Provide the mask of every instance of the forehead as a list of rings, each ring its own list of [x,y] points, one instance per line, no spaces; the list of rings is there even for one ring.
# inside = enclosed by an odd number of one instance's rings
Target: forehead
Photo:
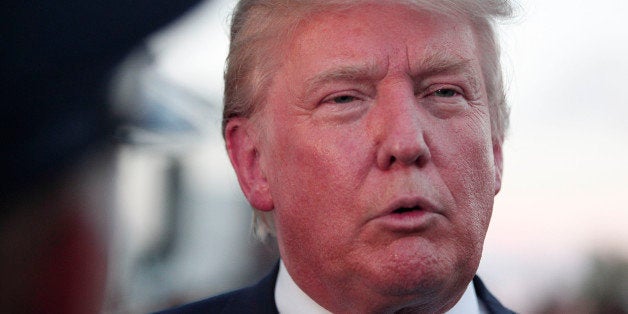
[[[364,3],[318,11],[308,16],[296,29],[288,43],[284,64],[289,64],[303,72],[319,72],[325,68],[332,68],[353,63],[364,68],[370,68],[374,74],[384,75],[390,68],[401,68],[406,67],[408,72],[417,72],[428,63],[437,66],[444,66],[450,63],[461,63],[469,61],[478,61],[474,35],[469,23],[464,18],[451,17],[431,11],[421,10],[411,5],[388,3]]]

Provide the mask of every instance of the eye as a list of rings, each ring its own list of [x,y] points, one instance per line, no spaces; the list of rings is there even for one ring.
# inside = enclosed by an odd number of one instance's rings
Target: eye
[[[343,105],[352,104],[360,101],[364,99],[360,96],[352,92],[340,92],[331,95],[325,98],[321,103],[325,103],[333,105]]]
[[[342,104],[349,103],[356,100],[356,97],[349,95],[342,95],[331,98],[331,101],[338,104]]]
[[[448,88],[437,89],[433,94],[435,96],[449,98],[459,95],[459,94],[456,90]]]
[[[334,93],[330,93],[319,102],[314,111],[314,116],[320,119],[326,119],[338,122],[347,122],[356,120],[364,114],[368,108],[370,103],[368,96],[355,90],[343,90]]]

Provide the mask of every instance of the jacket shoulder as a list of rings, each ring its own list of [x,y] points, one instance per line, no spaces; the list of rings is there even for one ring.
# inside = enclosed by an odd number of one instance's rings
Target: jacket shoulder
[[[493,314],[515,314],[515,312],[509,309],[502,305],[500,301],[489,291],[481,279],[478,276],[474,276],[473,282],[476,294],[483,304],[488,313]]]
[[[258,313],[266,313],[271,314],[278,313],[274,299],[274,292],[278,269],[278,264],[274,270],[255,285],[223,294],[199,301],[191,303],[178,307],[160,312],[160,314],[182,314],[205,313],[239,314]]]

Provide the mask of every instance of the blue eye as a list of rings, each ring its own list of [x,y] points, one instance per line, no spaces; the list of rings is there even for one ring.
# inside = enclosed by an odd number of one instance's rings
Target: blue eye
[[[434,95],[440,97],[444,97],[449,98],[458,95],[458,92],[453,89],[444,88],[438,90],[433,93]]]

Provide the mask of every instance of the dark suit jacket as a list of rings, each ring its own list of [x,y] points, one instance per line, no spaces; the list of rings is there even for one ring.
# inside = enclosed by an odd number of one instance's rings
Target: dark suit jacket
[[[279,269],[278,264],[272,272],[255,285],[207,299],[172,309],[161,312],[163,314],[206,313],[237,314],[273,314],[278,313],[274,298],[275,285]],[[510,314],[514,312],[503,306],[487,289],[477,275],[473,280],[475,291],[478,297],[483,303],[490,314]]]

